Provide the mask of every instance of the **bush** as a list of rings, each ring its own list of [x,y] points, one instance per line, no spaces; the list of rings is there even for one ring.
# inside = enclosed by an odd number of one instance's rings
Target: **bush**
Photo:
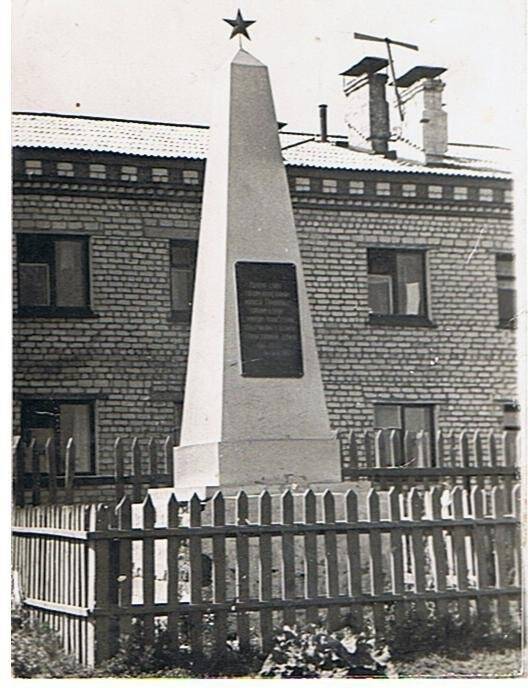
[[[17,604],[12,609],[11,621],[12,625],[12,647],[11,658],[13,675],[17,678],[58,678],[70,676],[88,676],[89,672],[77,663],[75,659],[66,655],[63,650],[58,635],[43,623],[30,620],[29,613]]]
[[[520,629],[513,628],[509,633],[503,633],[497,624],[495,616],[491,614],[485,617],[472,612],[467,621],[462,618],[455,603],[450,603],[446,615],[439,615],[434,602],[425,602],[425,615],[418,614],[416,603],[408,603],[401,618],[397,619],[392,608],[387,615],[387,630],[382,640],[389,646],[393,659],[401,659],[411,656],[448,653],[452,655],[464,655],[473,650],[509,648],[521,647]]]
[[[273,649],[265,660],[259,673],[260,677],[295,678],[321,678],[374,677],[395,677],[396,673],[389,661],[389,656],[386,648],[381,652],[376,651],[375,643],[372,637],[364,633],[354,634],[349,627],[334,633],[328,633],[324,628],[311,624],[303,628],[285,626],[280,634],[276,637]]]

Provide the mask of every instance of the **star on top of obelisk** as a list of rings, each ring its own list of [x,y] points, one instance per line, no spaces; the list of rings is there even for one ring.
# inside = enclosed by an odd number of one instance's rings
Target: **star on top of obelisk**
[[[249,35],[247,32],[247,28],[251,25],[255,23],[255,20],[244,20],[240,10],[239,8],[235,19],[222,19],[228,24],[233,27],[230,38],[231,39],[237,35],[239,35],[239,41],[241,41],[241,36],[245,37],[249,40],[251,40]]]

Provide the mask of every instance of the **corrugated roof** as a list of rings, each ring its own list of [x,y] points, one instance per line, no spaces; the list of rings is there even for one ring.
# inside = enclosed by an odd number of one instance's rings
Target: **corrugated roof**
[[[108,152],[155,157],[198,159],[206,159],[208,140],[208,127],[202,126],[168,124],[48,114],[16,113],[13,117],[12,142],[14,147],[27,147]],[[326,143],[310,140],[315,135],[280,131],[280,137],[285,163],[294,166],[363,171],[398,172],[451,175],[490,178],[504,178],[510,175],[492,162],[466,157],[462,158],[452,157],[448,166],[428,167],[415,160],[405,159],[390,160],[365,150],[348,148],[336,144],[347,140],[342,136],[330,136]]]

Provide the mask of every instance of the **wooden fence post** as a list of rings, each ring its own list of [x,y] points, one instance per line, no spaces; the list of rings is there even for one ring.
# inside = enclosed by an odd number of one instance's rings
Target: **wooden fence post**
[[[114,443],[114,468],[115,490],[115,499],[118,504],[125,495],[124,472],[124,450],[123,443],[120,437],[117,437]]]
[[[473,545],[476,562],[476,572],[477,586],[479,590],[486,590],[489,586],[489,556],[490,552],[487,526],[479,525],[475,524],[472,529],[473,538]],[[484,497],[482,489],[476,485],[471,492],[472,515],[476,519],[480,519],[484,518]],[[485,597],[477,597],[477,610],[479,615],[484,619],[489,616],[491,611],[489,599]]]
[[[143,586],[143,604],[148,607],[152,607],[154,603],[154,589],[155,567],[154,552],[155,548],[153,538],[149,537],[145,537],[143,541],[143,559],[142,564]],[[155,509],[150,494],[147,494],[142,505],[142,525],[143,531],[150,531],[155,527],[156,517]],[[155,631],[154,624],[154,615],[150,613],[143,616],[143,629],[145,642],[153,644]]]
[[[25,503],[24,478],[25,476],[25,455],[24,446],[21,437],[17,436],[15,439],[13,446],[13,470],[15,486],[15,505],[19,507],[23,507]]]
[[[418,594],[426,592],[425,548],[424,550],[424,533],[422,529],[414,528],[411,531],[412,556],[415,589]],[[423,505],[419,490],[414,486],[409,493],[409,508],[412,521],[418,522],[423,520]],[[424,599],[418,599],[416,603],[416,608],[418,616],[425,619],[427,615],[427,608]]]
[[[295,557],[294,538],[293,533],[283,532],[281,539],[282,579],[282,596],[284,600],[294,599],[295,595],[295,572],[294,561]],[[281,521],[283,525],[292,525],[294,522],[294,505],[293,496],[290,490],[286,490],[282,495],[281,500]],[[296,615],[295,609],[285,607],[283,611],[283,623],[290,626],[295,623]]]
[[[113,596],[112,583],[110,575],[111,570],[110,553],[110,541],[106,539],[89,540],[88,547],[88,609],[92,614],[88,620],[88,638],[87,657],[89,666],[94,666],[111,657],[115,650],[116,638],[111,632],[112,621],[109,613],[111,600]],[[104,533],[108,530],[109,522],[108,508],[104,505],[92,505],[90,516],[90,532],[99,533]]]
[[[260,601],[267,601],[272,599],[272,552],[271,535],[262,533],[259,537],[259,597]],[[263,652],[268,652],[271,648],[273,636],[273,627],[272,610],[265,609],[260,612],[260,628],[262,640],[262,648]],[[271,495],[265,490],[260,494],[259,501],[259,525],[270,525],[272,521],[272,502]]]
[[[494,530],[495,583],[495,588],[502,589],[508,587],[508,564],[507,560],[508,556],[507,548],[508,534],[508,525],[495,525]],[[498,519],[504,516],[507,512],[504,488],[500,486],[495,486],[492,491],[492,513],[493,517]],[[499,623],[503,632],[506,633],[510,630],[511,624],[511,619],[508,599],[502,595],[498,597],[497,607]]]
[[[468,567],[466,545],[466,541],[467,529],[459,526],[453,528],[452,537],[454,549],[457,584],[458,590],[463,591],[467,590],[469,586],[468,579]],[[461,521],[465,518],[464,505],[464,501],[465,491],[458,486],[453,489],[452,494],[453,516],[456,521]],[[464,622],[469,621],[469,602],[467,598],[461,598],[458,603],[459,614]]]
[[[70,437],[67,442],[66,449],[65,472],[65,503],[72,503],[74,498],[74,480],[76,465],[76,449],[74,439]]]
[[[432,527],[432,543],[433,567],[436,590],[441,593],[445,593],[447,589],[447,560],[446,545],[443,527]],[[442,495],[445,489],[440,486],[435,486],[430,493],[430,506],[431,518],[435,521],[442,520]],[[448,614],[448,605],[446,600],[438,598],[436,606],[439,618]]]
[[[132,441],[131,449],[132,459],[132,469],[133,473],[132,484],[132,500],[134,503],[138,503],[142,501],[142,473],[141,450],[138,438],[134,437]]]
[[[55,504],[57,501],[57,455],[54,441],[51,437],[47,439],[45,446],[45,454],[48,467],[48,504]]]
[[[28,449],[31,464],[32,484],[32,504],[36,506],[40,505],[41,497],[41,478],[40,455],[37,449],[35,439],[31,439]]]

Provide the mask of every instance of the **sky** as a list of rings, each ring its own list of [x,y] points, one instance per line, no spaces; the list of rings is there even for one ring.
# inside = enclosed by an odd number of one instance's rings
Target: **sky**
[[[244,47],[269,66],[278,120],[287,122],[289,131],[318,131],[318,104],[328,103],[329,133],[345,134],[344,114],[345,102],[340,73],[366,55],[385,56],[385,45],[354,40],[355,31],[417,44],[420,52],[394,47],[397,76],[418,64],[446,67],[444,99],[449,116],[449,141],[516,146],[525,116],[525,1],[518,0],[12,0],[12,106],[14,110],[76,114],[181,123],[208,124],[215,70],[237,51],[237,39],[229,41],[230,27],[221,18],[234,18],[238,6],[246,19],[256,20]]]

